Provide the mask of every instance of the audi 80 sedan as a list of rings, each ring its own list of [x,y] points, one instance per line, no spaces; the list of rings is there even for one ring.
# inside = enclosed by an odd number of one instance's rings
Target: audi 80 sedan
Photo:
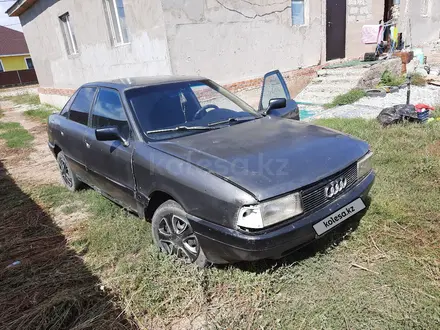
[[[84,183],[123,207],[151,221],[153,240],[160,250],[202,267],[210,263],[230,263],[244,260],[277,259],[321,237],[351,217],[361,217],[366,209],[366,199],[375,177],[371,162],[372,154],[366,142],[336,131],[298,121],[298,107],[290,97],[286,84],[278,70],[265,75],[258,111],[211,80],[199,77],[165,77],[131,78],[85,84],[77,90],[59,114],[50,115],[48,126],[49,146],[58,162],[63,182],[69,190],[75,191]]]

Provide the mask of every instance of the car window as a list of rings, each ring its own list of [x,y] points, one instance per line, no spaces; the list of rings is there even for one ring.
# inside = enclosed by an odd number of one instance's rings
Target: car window
[[[283,83],[277,73],[273,73],[265,77],[264,81],[261,101],[262,109],[267,109],[269,105],[269,100],[276,98],[286,98],[286,99],[290,98],[286,93],[283,86]]]
[[[61,115],[64,117],[68,118],[69,112],[69,110],[72,104],[75,99],[78,92],[79,91],[75,92],[67,102],[61,111],[60,114]]]
[[[96,91],[96,87],[88,87],[80,89],[69,111],[69,119],[84,125],[87,125],[88,121],[88,116],[94,97]]]
[[[120,132],[126,136],[128,136],[129,128],[128,122],[125,114],[121,100],[119,94],[116,90],[101,88],[98,93],[97,99],[93,108],[92,115],[92,128],[102,128],[116,126],[120,131]]]

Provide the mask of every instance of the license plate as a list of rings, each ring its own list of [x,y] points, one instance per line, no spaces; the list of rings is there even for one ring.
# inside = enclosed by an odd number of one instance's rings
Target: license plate
[[[365,209],[365,205],[360,198],[347,205],[343,208],[332,214],[316,224],[313,227],[318,235],[322,235],[323,234],[344,221],[359,212]]]

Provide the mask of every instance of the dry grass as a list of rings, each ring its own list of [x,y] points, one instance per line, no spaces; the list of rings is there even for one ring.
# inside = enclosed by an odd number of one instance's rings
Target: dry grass
[[[358,136],[369,141],[375,153],[375,166],[378,176],[373,190],[370,209],[358,228],[351,222],[322,241],[278,262],[266,261],[211,268],[204,270],[182,265],[162,255],[153,247],[149,224],[127,213],[90,190],[75,194],[53,187],[45,188],[39,198],[56,207],[68,200],[82,201],[92,217],[82,223],[82,230],[72,244],[76,251],[83,253],[85,262],[119,298],[119,303],[146,329],[167,328],[177,324],[179,329],[183,320],[196,320],[198,325],[216,328],[241,329],[330,328],[334,329],[385,328],[435,328],[440,321],[440,252],[438,248],[440,233],[440,157],[432,149],[440,140],[439,123],[427,126],[406,124],[383,129],[374,121],[332,119],[320,123]],[[351,235],[344,235],[351,226],[354,231]]]
[[[2,100],[5,100],[13,102],[17,104],[21,104],[38,105],[40,104],[40,99],[38,95],[39,94],[27,93],[22,93],[24,94],[20,94],[12,96],[6,96],[2,97]]]
[[[2,212],[4,223],[0,230],[2,248],[0,277],[5,285],[0,286],[0,328],[47,329],[78,328],[120,328],[134,326],[131,320],[144,329],[199,327],[226,329],[398,329],[406,328],[436,329],[440,321],[440,253],[439,247],[440,227],[440,155],[437,150],[440,140],[440,122],[429,125],[405,124],[382,129],[376,121],[331,119],[319,123],[368,140],[375,154],[374,165],[377,172],[370,208],[358,227],[350,222],[324,240],[278,262],[265,261],[210,268],[203,270],[181,264],[159,253],[152,243],[150,224],[133,216],[91,190],[86,190],[73,194],[58,186],[46,186],[28,192],[31,198],[22,192],[9,180],[1,181],[0,203],[8,206]],[[76,205],[84,205],[83,211],[88,214],[63,236],[45,209],[53,208],[70,215],[78,212]],[[22,265],[15,268],[4,268],[14,260],[22,260]],[[44,205],[44,209],[37,206],[32,199]],[[98,290],[102,284],[106,291]]]
[[[98,277],[90,272],[80,256],[67,246],[66,238],[47,213],[22,191],[8,175],[0,163],[0,205],[2,205],[0,216],[2,220],[0,228],[0,309],[0,329],[7,329],[131,329],[137,327],[114,304],[115,298],[109,293],[100,289],[100,282]],[[17,261],[21,263],[15,266],[10,266]]]

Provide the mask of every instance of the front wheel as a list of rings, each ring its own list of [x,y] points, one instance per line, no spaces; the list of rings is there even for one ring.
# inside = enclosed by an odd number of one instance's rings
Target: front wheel
[[[60,151],[57,156],[57,160],[62,180],[63,183],[66,188],[71,191],[76,191],[80,188],[81,184],[81,181],[77,178],[75,174],[72,170],[63,152],[61,151]]]
[[[209,263],[205,255],[191,226],[186,217],[186,213],[178,203],[172,200],[168,200],[161,205],[155,212],[152,218],[152,232],[154,242],[162,252],[172,255],[176,255],[180,259],[187,263],[193,263],[202,268],[206,267]]]

